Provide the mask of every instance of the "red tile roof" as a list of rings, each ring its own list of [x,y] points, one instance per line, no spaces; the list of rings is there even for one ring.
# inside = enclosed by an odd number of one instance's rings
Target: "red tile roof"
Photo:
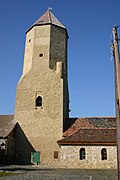
[[[65,144],[116,144],[116,130],[115,128],[113,129],[80,129],[76,132],[73,134],[62,139],[58,141],[58,144],[62,145]]]
[[[64,132],[63,136],[64,138],[58,141],[58,144],[95,144],[101,143],[104,144],[115,144],[116,142],[116,119],[113,117],[91,117],[89,118],[76,118],[75,123],[73,120],[75,119],[70,119],[66,120],[66,124],[69,123],[71,122],[69,121],[73,121],[73,124]]]
[[[80,129],[89,129],[93,128],[91,129],[102,128],[116,128],[116,121],[115,117],[92,117],[88,118],[75,118],[77,119],[70,118],[65,121],[66,125],[71,124],[70,121],[73,121],[72,125],[70,127],[68,126],[69,128],[64,132],[63,136],[67,136],[73,134],[79,130]],[[75,120],[75,121],[72,120],[76,119]]]

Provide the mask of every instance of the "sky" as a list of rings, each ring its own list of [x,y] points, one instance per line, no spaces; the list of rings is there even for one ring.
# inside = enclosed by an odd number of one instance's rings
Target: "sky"
[[[114,82],[114,61],[110,49],[112,29],[114,25],[120,25],[120,0],[49,0],[22,0],[18,1],[14,0],[0,0],[0,75],[0,114],[14,114],[16,97],[16,87],[22,73],[24,56],[25,38],[25,32],[43,13],[47,11],[48,7],[52,7],[52,12],[68,30],[69,37],[68,44],[68,77],[69,83],[70,105],[71,112],[70,113],[70,117],[76,117],[115,116],[115,105]]]

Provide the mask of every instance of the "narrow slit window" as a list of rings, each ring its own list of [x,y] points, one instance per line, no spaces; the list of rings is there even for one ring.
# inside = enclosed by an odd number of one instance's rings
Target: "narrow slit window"
[[[86,159],[85,158],[85,148],[81,148],[79,154],[80,152],[80,160]]]
[[[41,107],[42,105],[42,97],[40,96],[39,95],[36,99],[36,107]]]
[[[106,148],[103,148],[101,151],[101,160],[107,160],[107,152]]]

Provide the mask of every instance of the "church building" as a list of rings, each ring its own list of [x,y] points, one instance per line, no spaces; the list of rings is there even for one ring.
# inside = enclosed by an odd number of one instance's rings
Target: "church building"
[[[12,162],[22,164],[39,164],[46,167],[81,168],[117,168],[116,132],[116,119],[112,117],[70,118],[69,115],[69,102],[68,79],[68,65],[67,61],[68,35],[67,29],[61,23],[52,13],[51,10],[47,10],[26,32],[26,40],[24,58],[23,72],[17,86],[15,112],[14,117],[7,117],[10,124],[14,124],[9,132],[13,135],[14,141],[14,150],[12,154]],[[7,145],[7,136],[4,138],[6,143],[4,155],[6,159]],[[3,121],[4,117],[0,115],[0,122]],[[3,140],[1,140],[0,147],[2,149]],[[1,135],[2,124],[1,123],[0,132]],[[2,135],[0,139],[4,139]],[[1,154],[0,158],[2,158]]]

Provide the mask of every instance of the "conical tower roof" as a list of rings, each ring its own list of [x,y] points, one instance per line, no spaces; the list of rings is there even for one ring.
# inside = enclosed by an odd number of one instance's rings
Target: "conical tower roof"
[[[52,13],[50,9],[48,9],[35,23],[31,26],[32,27],[28,29],[27,32],[33,27],[36,26],[48,24],[52,24],[66,29],[62,24]]]

